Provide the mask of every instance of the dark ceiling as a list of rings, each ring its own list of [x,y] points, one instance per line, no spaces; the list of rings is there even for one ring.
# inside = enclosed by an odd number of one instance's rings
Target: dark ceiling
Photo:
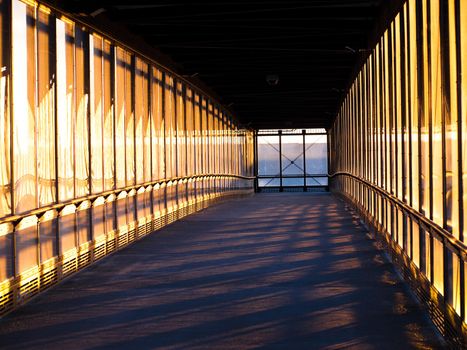
[[[382,5],[388,1],[376,0],[220,0],[216,2],[205,1],[161,0],[154,1],[134,0],[122,0],[64,1],[56,0],[55,5],[95,22],[109,21],[141,38],[148,44],[171,57],[178,65],[175,69],[182,75],[201,80],[219,97],[221,103],[229,107],[243,124],[256,128],[283,128],[328,127],[335,115],[345,90],[353,76],[356,66],[366,53],[371,33],[375,32],[375,25],[383,11]],[[278,76],[279,82],[274,86],[269,85],[266,78],[269,74]]]

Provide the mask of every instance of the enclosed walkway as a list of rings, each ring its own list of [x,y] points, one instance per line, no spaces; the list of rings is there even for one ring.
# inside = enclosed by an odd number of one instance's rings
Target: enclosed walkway
[[[330,194],[280,193],[257,195],[220,204],[185,218],[102,260],[67,280],[3,319],[0,325],[0,343],[2,349],[200,349],[336,349],[340,348],[375,349],[438,348],[441,344],[425,314],[413,300],[377,245],[339,199]]]

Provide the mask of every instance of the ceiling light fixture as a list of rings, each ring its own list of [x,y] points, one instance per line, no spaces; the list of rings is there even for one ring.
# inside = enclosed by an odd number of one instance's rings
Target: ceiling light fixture
[[[277,75],[267,75],[266,78],[266,82],[271,86],[277,86],[279,82],[279,76]]]

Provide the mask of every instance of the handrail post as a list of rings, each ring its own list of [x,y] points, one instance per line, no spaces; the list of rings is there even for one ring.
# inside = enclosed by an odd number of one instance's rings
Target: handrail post
[[[307,192],[307,181],[306,162],[306,150],[305,146],[306,138],[306,131],[304,128],[302,131],[302,136],[303,140],[302,144],[303,156],[303,178],[304,182],[303,189],[304,192]]]
[[[280,174],[279,172],[280,178],[280,187],[279,191],[282,192],[283,192],[283,180],[282,175],[283,177],[282,170],[282,130],[280,130],[278,131],[279,139],[279,162]]]

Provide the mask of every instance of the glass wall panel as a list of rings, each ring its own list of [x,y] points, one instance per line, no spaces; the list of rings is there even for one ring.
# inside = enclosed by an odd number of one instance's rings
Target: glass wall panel
[[[307,174],[328,174],[327,163],[327,140],[326,135],[305,135],[305,148],[306,170]]]
[[[4,280],[8,279],[13,276],[14,272],[14,261],[13,257],[14,253],[13,236],[13,231],[14,229],[12,224],[8,223],[0,225],[0,280],[4,281]]]
[[[288,180],[288,185],[299,186],[303,185],[304,166],[303,163],[303,137],[300,135],[296,136],[282,136],[282,176],[298,176],[298,178]]]
[[[195,130],[195,150],[196,156],[195,158],[196,174],[203,174],[203,154],[202,131],[202,122],[201,105],[200,96],[197,94],[195,94],[194,103],[194,116],[195,126],[194,124]]]
[[[270,178],[264,177],[266,178],[260,178],[258,181],[258,186],[261,187],[279,187],[280,185],[280,179],[278,178]]]
[[[92,239],[90,226],[91,222],[91,216],[90,201],[83,201],[77,209],[76,212],[76,229],[78,240],[78,244],[81,245],[88,242]]]
[[[60,253],[64,253],[69,251],[73,249],[77,246],[76,223],[76,217],[74,209],[71,205],[63,209],[60,214],[58,218],[58,225],[59,243]]]
[[[37,141],[37,173],[39,206],[44,206],[52,203],[56,201],[55,168],[55,135],[56,131],[55,126],[55,54],[54,41],[51,35],[54,30],[54,22],[53,18],[48,11],[44,11],[39,8],[37,22],[37,55],[39,70],[38,68],[37,109],[36,127]]]
[[[163,99],[162,74],[158,69],[154,68],[152,69],[151,94],[151,117],[152,125],[151,129],[152,137],[152,174],[153,180],[161,179],[165,179],[165,161],[164,150],[165,146],[164,129],[164,122],[162,110],[163,106]]]
[[[459,105],[462,129],[462,161],[463,159],[462,170],[463,194],[462,193],[463,208],[467,211],[467,165],[464,160],[467,160],[467,74],[463,73],[467,71],[467,55],[464,54],[467,50],[467,3],[464,1],[460,1],[459,27],[460,27],[459,33],[460,37],[457,57],[460,57],[460,65],[461,77],[460,92],[459,96],[461,100]],[[467,242],[467,215],[463,214],[463,238],[464,242]],[[466,310],[465,314],[467,315],[467,302],[466,305]],[[466,292],[467,294],[467,287]]]
[[[233,174],[238,174],[238,167],[239,163],[238,154],[238,129],[234,126],[233,125],[232,134],[232,160],[233,158],[232,166]]]
[[[213,117],[213,131],[212,129],[213,137],[213,173],[220,173],[219,170],[220,166],[219,151],[220,153],[219,144],[219,119],[218,110],[216,106],[214,106]]]
[[[279,136],[258,136],[258,175],[265,175],[263,176],[271,175],[276,176],[280,175],[280,161],[279,140]]]
[[[382,92],[382,104],[383,109],[382,118],[382,123],[383,127],[382,134],[382,139],[384,150],[383,174],[384,178],[383,186],[387,191],[391,192],[391,176],[392,172],[390,136],[391,128],[390,122],[389,97],[389,66],[388,59],[389,61],[388,52],[389,48],[388,43],[388,31],[387,29],[382,39],[381,56],[382,71],[381,74]]]
[[[177,176],[182,177],[186,175],[186,167],[187,163],[186,152],[186,137],[185,114],[185,100],[182,85],[181,83],[177,83],[177,89],[176,126],[177,158]]]
[[[59,132],[57,133],[58,193],[59,201],[65,201],[74,198],[74,185],[75,181],[74,176],[74,134],[75,94],[74,71],[75,66],[74,59],[74,31],[73,24],[67,21],[60,20],[56,20],[56,52],[62,53],[56,56],[57,84],[57,129]]]
[[[222,117],[219,113],[219,110],[217,106],[215,106],[214,115],[215,113],[215,130],[216,134],[215,138],[216,150],[216,173],[223,173],[222,170],[222,137]]]
[[[88,76],[89,64],[89,34],[75,26],[75,56],[76,68],[75,72],[76,86],[76,114],[74,138],[75,150],[75,193],[76,197],[81,197],[90,193],[90,185],[89,181],[90,175],[90,168],[89,129],[89,115],[90,111],[89,102],[89,80]]]
[[[427,7],[426,3],[422,1],[423,5],[423,27],[422,54],[421,56],[422,60],[423,74],[420,78],[423,89],[423,96],[425,96],[422,103],[423,103],[420,130],[421,135],[420,138],[421,143],[420,150],[420,157],[421,161],[420,176],[421,208],[426,217],[430,217],[430,175],[431,177],[430,168],[430,126],[431,122],[429,113],[430,91],[428,84],[428,54],[428,41],[427,36],[428,32]]]
[[[126,168],[125,156],[126,152],[125,131],[125,65],[126,67],[125,58],[125,54],[124,50],[120,48],[116,48],[115,67],[115,147],[115,166],[116,188],[124,188],[126,185],[125,175],[126,177]]]
[[[455,0],[450,0],[448,6],[448,26],[447,28],[449,35],[447,39],[449,44],[449,65],[448,82],[449,86],[444,89],[449,92],[449,107],[444,107],[445,125],[445,140],[446,170],[445,174],[446,178],[446,225],[456,238],[460,238],[459,227],[459,182],[458,129],[459,115],[457,89],[458,84],[457,79],[458,66],[456,49],[459,43],[456,37],[456,17]]]
[[[12,69],[13,100],[13,154],[14,160],[13,164],[14,184],[14,213],[21,213],[36,208],[38,203],[36,183],[36,157],[35,146],[36,142],[35,123],[36,96],[35,89],[36,76],[35,37],[35,8],[26,5],[18,0],[13,0],[12,5]]]
[[[228,164],[228,172],[229,174],[233,174],[233,168],[234,170],[233,163],[233,155],[232,157],[233,149],[233,141],[232,143],[233,135],[233,127],[231,118],[228,115],[228,123],[227,121],[228,127],[228,132],[227,136],[228,140],[228,146],[227,153],[229,161]],[[259,145],[259,140],[258,143]],[[258,161],[259,163],[259,158]]]
[[[91,156],[91,193],[99,193],[104,190],[103,165],[103,117],[104,105],[103,82],[103,38],[95,34],[90,37],[90,45],[92,49],[92,53],[90,56],[90,83],[91,109],[90,132]]]
[[[149,67],[145,62],[142,66],[143,75],[142,78],[142,99],[143,111],[142,115],[143,147],[143,182],[150,182],[152,177],[151,172],[152,166],[151,143],[151,125],[150,121],[149,82]],[[145,198],[147,198],[149,191],[145,191]]]
[[[224,156],[225,152],[224,141],[224,118],[223,114],[219,108],[216,108],[217,118],[218,123],[217,124],[217,149],[218,155],[217,160],[218,158],[217,172],[223,174],[225,174],[225,161]]]
[[[208,149],[207,172],[209,174],[214,174],[215,170],[215,158],[214,151],[215,153],[214,140],[214,122],[213,107],[212,103],[208,100],[207,122],[206,137],[207,151]]]
[[[420,247],[420,230],[418,225],[414,220],[412,223],[412,259],[416,266],[419,268],[421,267],[420,262],[421,264]]]
[[[433,238],[433,283],[437,290],[442,294],[444,294],[444,278],[443,274],[444,270],[444,259],[443,246],[442,242],[435,238]]]
[[[0,66],[1,69],[0,74],[0,138],[5,141],[0,143],[0,218],[11,213],[11,178],[10,155],[11,140],[10,135],[10,88],[9,90],[11,75],[10,53],[11,55],[10,30],[11,23],[8,11],[9,7],[7,1],[2,1],[0,4]],[[0,240],[7,243],[7,239],[2,236]]]
[[[431,89],[430,93],[431,97],[431,104],[430,108],[432,115],[432,135],[433,169],[432,177],[433,189],[433,219],[438,225],[443,226],[444,204],[444,200],[443,179],[444,175],[443,154],[446,151],[443,149],[442,124],[442,93],[441,70],[441,53],[440,30],[440,20],[439,3],[436,1],[430,1],[430,21],[429,38],[431,66],[431,74],[430,78],[431,84]]]
[[[37,219],[34,215],[29,217],[25,218],[19,223],[15,229],[16,233],[16,257],[17,261],[16,272],[21,274],[37,265],[39,261],[37,246],[38,240],[38,230]]]
[[[177,176],[176,161],[176,126],[175,95],[175,91],[173,78],[166,74],[165,79],[164,93],[165,103],[164,117],[165,119],[165,134],[166,176],[169,179]]]
[[[202,164],[202,174],[209,174],[209,153],[208,130],[208,125],[207,106],[206,99],[200,97],[201,103],[201,142],[202,146],[201,150]]]
[[[420,162],[419,152],[420,146],[419,140],[420,138],[419,129],[419,107],[418,88],[419,84],[418,77],[418,72],[419,68],[417,59],[418,59],[417,31],[416,10],[416,0],[410,0],[408,4],[409,8],[409,15],[408,19],[409,23],[409,77],[409,86],[410,102],[409,107],[411,130],[410,140],[411,146],[410,150],[411,154],[411,181],[410,183],[412,196],[411,201],[412,207],[417,210],[421,210],[419,202],[420,194],[419,188],[420,174],[419,166]]]
[[[195,163],[194,165],[195,157],[195,152],[194,154],[195,149],[194,144],[195,140],[194,131],[194,121],[193,110],[194,106],[193,101],[193,94],[191,89],[187,88],[186,93],[186,130],[187,136],[186,140],[187,144],[186,151],[187,149],[187,175],[189,176],[195,174]]]
[[[226,128],[226,122],[225,115],[220,109],[219,114],[219,129],[220,127],[219,136],[219,140],[220,146],[219,144],[220,154],[220,173],[226,174],[227,172],[226,161],[227,147]]]
[[[147,119],[147,107],[143,104],[148,101],[144,99],[144,95],[148,93],[144,89],[143,82],[147,73],[147,67],[141,59],[136,58],[135,71],[135,96],[134,94],[135,102],[134,106],[135,110],[135,151],[136,173],[136,183],[144,183],[144,168],[145,166],[144,161],[145,150],[143,138],[143,119],[145,119],[144,115],[146,114],[146,121]]]
[[[376,128],[375,133],[376,134],[375,139],[376,163],[377,180],[376,182],[378,186],[383,187],[383,173],[382,169],[384,161],[383,155],[384,143],[382,142],[383,132],[383,126],[381,114],[382,110],[381,87],[382,86],[381,79],[381,62],[380,58],[381,46],[378,42],[374,52],[375,54],[375,110],[376,114],[375,119],[375,124]],[[344,130],[338,130],[342,132]]]
[[[394,61],[393,71],[394,83],[394,95],[395,115],[394,119],[395,125],[394,129],[395,131],[395,136],[394,143],[397,151],[396,154],[395,178],[396,184],[395,188],[398,198],[404,200],[403,189],[403,174],[404,154],[403,149],[404,145],[403,138],[403,127],[402,123],[405,116],[405,110],[402,109],[403,105],[402,97],[403,95],[402,87],[403,61],[402,63],[403,55],[403,48],[401,47],[403,39],[401,32],[401,13],[395,18],[394,25],[394,53],[393,57]],[[399,226],[399,232],[402,230]],[[404,117],[402,114],[404,111]]]
[[[114,99],[113,87],[114,77],[112,72],[114,71],[113,63],[114,57],[114,52],[112,47],[108,41],[104,39],[103,44],[103,83],[102,87],[103,91],[103,142],[103,164],[104,186],[104,191],[112,190],[114,187],[115,158],[114,149],[114,114],[113,97]]]
[[[450,293],[448,299],[449,304],[453,306],[454,310],[459,314],[461,313],[461,279],[460,275],[461,267],[461,261],[457,255],[453,253],[449,252],[447,260],[449,265],[449,288]]]
[[[126,151],[126,185],[130,186],[135,184],[135,120],[134,97],[134,88],[133,84],[134,72],[134,58],[130,53],[125,51],[124,57],[125,67],[125,79],[124,83],[125,89],[125,129]]]
[[[411,157],[410,150],[411,142],[410,123],[411,119],[410,110],[410,100],[409,85],[410,81],[409,72],[409,41],[408,18],[408,5],[407,2],[404,6],[403,20],[401,22],[401,45],[402,59],[401,68],[402,92],[401,101],[403,109],[401,114],[402,146],[403,147],[402,154],[402,181],[402,190],[401,197],[405,203],[410,203],[411,199],[410,192],[411,170]]]
[[[307,176],[306,181],[306,186],[311,187],[329,186],[328,185],[328,177],[326,176],[319,176],[321,177],[315,176]]]

